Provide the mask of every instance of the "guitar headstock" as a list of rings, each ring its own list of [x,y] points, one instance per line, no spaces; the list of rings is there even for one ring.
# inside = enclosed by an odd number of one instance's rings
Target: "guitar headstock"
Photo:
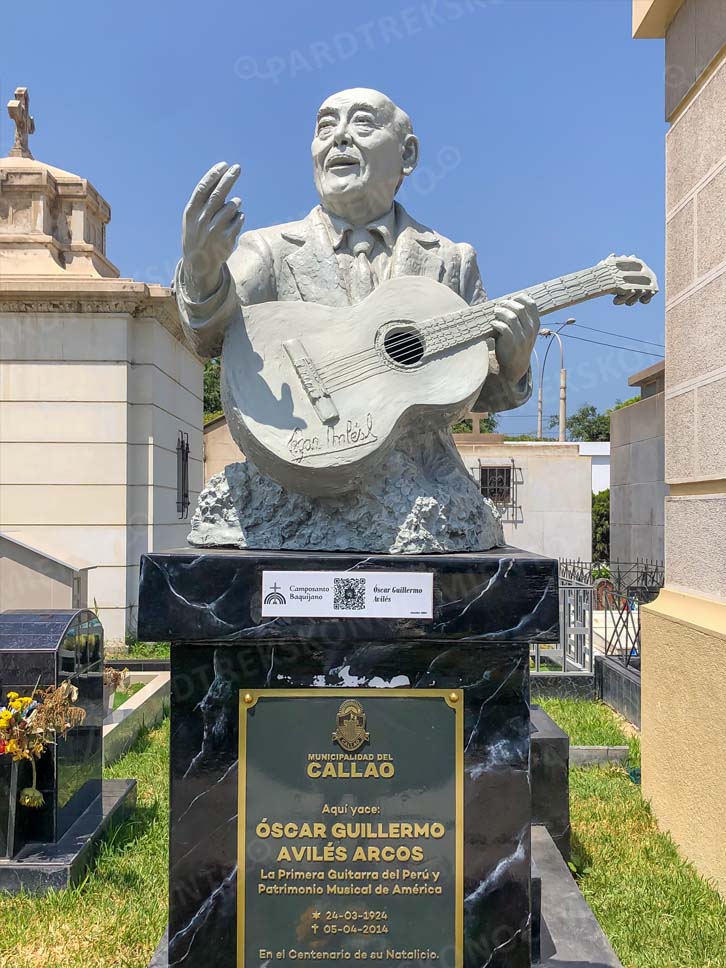
[[[642,261],[635,256],[617,256],[612,254],[598,264],[610,271],[613,281],[613,289],[616,294],[613,302],[617,305],[633,305],[638,302],[646,304],[658,293],[658,285],[655,273]]]

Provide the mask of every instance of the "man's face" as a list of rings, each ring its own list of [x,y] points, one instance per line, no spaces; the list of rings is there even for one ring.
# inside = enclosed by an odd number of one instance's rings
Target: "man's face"
[[[416,163],[406,156],[417,153],[416,138],[405,139],[395,124],[395,108],[390,100],[378,92],[366,89],[354,89],[335,94],[324,102],[318,113],[315,133],[311,147],[316,188],[324,205],[334,212],[351,218],[351,206],[360,208],[362,217],[384,214],[390,207],[403,175],[409,173]]]

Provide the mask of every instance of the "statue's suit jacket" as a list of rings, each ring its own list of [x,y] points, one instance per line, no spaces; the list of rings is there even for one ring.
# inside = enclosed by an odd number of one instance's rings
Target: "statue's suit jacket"
[[[177,268],[174,286],[184,329],[199,355],[210,357],[220,354],[226,326],[243,306],[272,301],[299,300],[343,307],[351,304],[344,275],[340,269],[319,205],[302,220],[244,233],[223,271],[223,279],[217,291],[204,302],[194,302],[186,294],[181,263]],[[401,205],[395,204],[396,230],[389,277],[421,275],[446,285],[472,305],[486,300],[474,249],[470,245],[455,243],[413,220]],[[494,358],[492,366],[476,406],[477,411],[497,412],[521,406],[531,395],[531,372],[526,373],[516,384],[501,378]]]

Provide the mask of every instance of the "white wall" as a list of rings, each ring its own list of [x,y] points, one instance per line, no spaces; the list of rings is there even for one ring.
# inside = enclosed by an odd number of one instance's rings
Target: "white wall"
[[[109,641],[120,641],[136,619],[139,556],[144,552],[184,546],[190,522],[178,520],[176,505],[176,444],[179,429],[190,434],[190,515],[202,485],[203,368],[201,362],[154,318],[134,318],[126,313],[64,315],[0,313],[0,528],[18,532],[29,545],[63,560],[79,561],[88,567],[88,605],[97,605]]]
[[[578,442],[579,453],[584,456],[590,456],[592,461],[592,492],[596,494],[603,490],[610,489],[610,460],[611,446],[610,441],[604,442]]]
[[[496,444],[458,446],[463,459],[475,478],[479,479],[479,461],[484,465],[508,465],[513,458],[517,480],[517,508],[512,521],[504,523],[505,540],[512,545],[550,557],[580,558],[588,561],[591,557],[591,520],[592,482],[591,457],[580,454],[577,444],[537,442],[504,442]]]

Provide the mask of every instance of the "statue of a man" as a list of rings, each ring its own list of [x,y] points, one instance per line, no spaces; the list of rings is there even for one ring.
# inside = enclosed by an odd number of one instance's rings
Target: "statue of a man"
[[[448,287],[470,304],[487,300],[472,246],[455,243],[415,221],[394,198],[403,181],[416,167],[420,150],[409,117],[386,96],[370,89],[350,89],[327,98],[318,111],[312,146],[314,178],[321,202],[302,220],[239,235],[244,218],[238,198],[226,199],[241,169],[220,162],[201,179],[183,214],[183,253],[175,279],[176,296],[186,333],[200,356],[218,356],[228,324],[246,306],[263,302],[301,300],[342,307],[360,302],[378,285],[391,277],[423,275]],[[232,465],[208,483],[193,519],[190,541],[197,545],[407,552],[480,550],[503,542],[500,519],[464,466],[447,430],[409,435],[358,490],[336,498],[311,498],[274,484],[248,462]],[[496,412],[520,406],[531,396],[530,356],[539,328],[538,308],[530,298],[523,296],[498,303],[494,339],[489,341],[490,369],[475,410]]]

